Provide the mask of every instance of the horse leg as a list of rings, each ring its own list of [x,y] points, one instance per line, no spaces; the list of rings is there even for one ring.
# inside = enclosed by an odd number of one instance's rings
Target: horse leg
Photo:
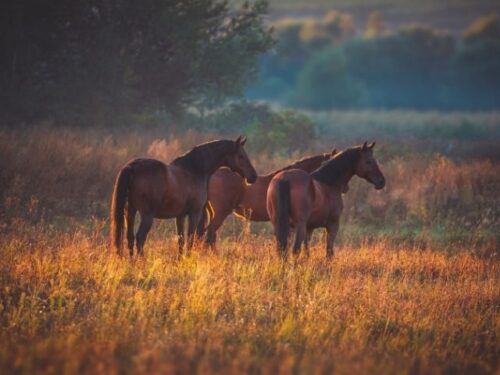
[[[127,237],[129,253],[131,257],[133,256],[133,252],[135,239],[134,232],[134,226],[135,218],[137,210],[135,208],[131,207],[129,202],[126,215],[127,233]]]
[[[146,239],[149,232],[151,228],[153,221],[153,216],[151,215],[142,215],[141,213],[141,220],[138,231],[137,232],[136,238],[137,244],[137,251],[138,255],[143,255],[143,250]]]
[[[310,249],[309,247],[310,241],[312,237],[313,229],[311,228],[307,228],[307,231],[305,241],[305,252],[307,257],[311,256],[310,255]]]
[[[176,227],[178,239],[178,245],[179,257],[181,257],[182,256],[185,239],[184,228],[185,219],[185,215],[181,215],[183,216],[176,217]]]
[[[205,224],[207,220],[207,211],[206,213],[208,202],[203,209],[201,214],[200,216],[200,220],[197,227],[196,231],[196,235],[198,239],[202,239],[202,238],[206,231]]]
[[[194,243],[194,235],[200,219],[202,213],[201,210],[199,211],[191,212],[188,216],[188,245],[187,247],[189,252],[192,248]]]
[[[296,257],[300,254],[300,251],[302,244],[306,239],[306,223],[300,223],[296,225],[296,230],[295,239],[293,247],[293,252]]]
[[[226,210],[222,211],[220,210],[215,212],[214,216],[207,227],[207,231],[206,244],[210,247],[212,251],[216,251],[216,245],[217,231],[222,225],[224,221],[231,212],[230,210]]]
[[[328,224],[327,229],[327,235],[326,254],[327,258],[329,258],[333,257],[334,253],[333,247],[334,245],[334,241],[338,232],[339,226],[339,222],[340,221],[336,220]]]

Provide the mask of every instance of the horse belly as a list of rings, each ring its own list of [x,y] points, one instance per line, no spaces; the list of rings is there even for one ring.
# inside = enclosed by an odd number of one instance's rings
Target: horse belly
[[[186,214],[186,209],[187,203],[185,200],[181,200],[177,197],[170,197],[166,195],[161,204],[156,210],[155,217],[165,219],[176,217]]]
[[[171,170],[166,180],[162,194],[161,202],[155,210],[155,217],[164,219],[176,217],[189,214],[194,209],[201,209],[206,200],[206,187],[203,189],[197,184],[187,178],[183,174],[171,167]],[[202,194],[198,193],[200,190]]]

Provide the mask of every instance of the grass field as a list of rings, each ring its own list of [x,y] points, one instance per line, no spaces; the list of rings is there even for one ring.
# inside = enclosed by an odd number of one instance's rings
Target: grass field
[[[321,230],[313,238],[312,256],[283,265],[276,256],[268,225],[248,225],[232,218],[225,227],[217,254],[207,253],[198,245],[189,257],[176,261],[176,242],[171,222],[155,223],[142,260],[121,259],[109,253],[107,213],[113,181],[120,166],[134,156],[151,156],[166,160],[215,135],[194,133],[170,134],[164,128],[86,129],[51,127],[0,129],[0,373],[33,374],[213,373],[424,374],[497,374],[500,349],[500,266],[498,249],[500,172],[497,155],[498,117],[470,116],[465,131],[479,136],[463,137],[463,128],[439,134],[450,126],[445,120],[399,114],[365,117],[381,129],[375,152],[388,182],[385,190],[378,192],[362,181],[353,181],[345,198],[345,212],[333,261],[325,261]],[[352,114],[327,114],[336,117],[330,133],[321,125],[325,137],[311,144],[310,154],[361,141],[351,134],[348,123],[361,121]],[[250,138],[248,151],[259,172],[268,172],[301,155],[253,155]],[[434,124],[433,142],[427,146],[419,123]],[[404,127],[410,117],[417,125]]]

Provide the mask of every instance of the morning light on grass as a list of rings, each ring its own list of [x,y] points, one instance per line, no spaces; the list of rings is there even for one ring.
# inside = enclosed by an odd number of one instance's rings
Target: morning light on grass
[[[431,2],[287,0],[255,1],[184,0],[95,2],[7,0],[0,15],[0,47],[0,214],[0,374],[12,374],[492,374],[500,372],[500,146],[500,6],[488,0]]]

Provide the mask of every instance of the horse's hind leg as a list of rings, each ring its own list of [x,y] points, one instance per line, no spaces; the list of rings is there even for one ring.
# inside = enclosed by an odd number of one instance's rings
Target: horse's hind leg
[[[206,230],[205,226],[206,222],[209,218],[207,218],[207,210],[206,206],[209,204],[207,203],[202,211],[198,225],[196,230],[196,234],[197,238],[202,239],[203,235],[204,235]]]
[[[306,239],[307,233],[306,229],[306,225],[305,223],[301,223],[296,226],[295,242],[294,240],[293,251],[294,255],[299,255],[302,244]]]
[[[133,256],[133,251],[135,239],[134,232],[134,226],[135,218],[137,210],[129,205],[127,209],[126,219],[127,227],[127,239],[129,252],[130,256]]]
[[[196,212],[191,212],[188,216],[188,251],[192,249],[194,242],[194,237],[196,229],[199,223],[202,212],[200,211],[194,211]]]
[[[307,257],[311,256],[310,255],[310,241],[312,237],[313,229],[309,228],[307,228],[307,231],[304,244],[305,246],[305,252]]]
[[[176,227],[178,239],[178,243],[179,257],[182,256],[183,249],[185,240],[184,227],[185,220],[185,216],[184,215],[182,216],[176,217]]]
[[[141,213],[141,220],[138,231],[136,237],[137,245],[137,249],[138,255],[143,255],[143,250],[146,239],[149,232],[151,228],[153,221],[153,216],[147,215],[142,215]]]

